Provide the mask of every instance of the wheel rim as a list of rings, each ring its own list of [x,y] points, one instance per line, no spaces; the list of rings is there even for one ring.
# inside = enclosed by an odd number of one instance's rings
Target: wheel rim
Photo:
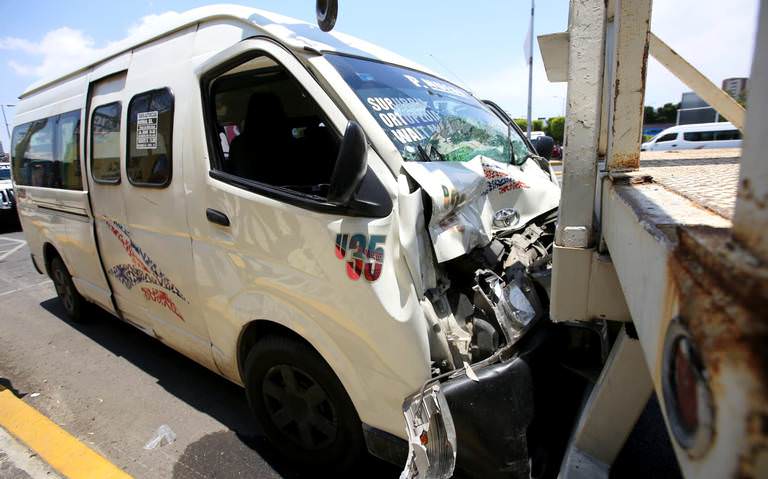
[[[333,443],[338,432],[337,414],[325,391],[309,374],[299,368],[289,365],[278,365],[271,368],[264,377],[262,391],[265,406],[271,422],[285,435],[298,445],[307,450],[321,449]]]
[[[74,300],[73,293],[65,274],[60,268],[56,268],[53,273],[54,286],[58,295],[62,301],[65,309],[69,314],[74,310]]]

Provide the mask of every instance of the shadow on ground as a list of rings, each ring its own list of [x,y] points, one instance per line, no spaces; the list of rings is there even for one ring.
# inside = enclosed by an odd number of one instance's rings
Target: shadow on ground
[[[0,390],[5,389],[10,390],[16,397],[21,398],[25,397],[27,393],[22,392],[14,388],[10,380],[4,377],[0,377]]]
[[[13,211],[0,211],[0,234],[12,233],[21,231],[21,227],[19,219],[17,214],[15,210]]]
[[[262,435],[259,427],[253,419],[242,389],[131,326],[100,309],[93,307],[90,320],[83,324],[67,324],[115,354],[125,359],[156,379],[158,384],[174,396],[225,425],[230,430],[209,434],[189,445],[179,459],[174,469],[174,479],[200,477],[201,472],[205,477],[249,477],[257,470],[263,470],[265,461],[281,476],[288,478],[316,477],[317,473],[303,473],[290,462],[281,457]],[[372,478],[389,478],[398,477],[400,469],[371,457],[364,460],[365,476]],[[65,313],[58,299],[54,298],[40,303],[43,308],[65,321]]]

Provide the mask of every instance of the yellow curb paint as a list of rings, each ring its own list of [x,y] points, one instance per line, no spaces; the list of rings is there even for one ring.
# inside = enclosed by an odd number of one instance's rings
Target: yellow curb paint
[[[129,479],[132,477],[82,443],[39,412],[19,399],[11,391],[0,388],[0,426],[21,441],[58,472],[70,479]]]

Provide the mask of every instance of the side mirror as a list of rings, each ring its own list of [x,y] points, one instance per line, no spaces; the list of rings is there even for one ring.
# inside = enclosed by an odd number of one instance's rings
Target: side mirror
[[[341,144],[332,176],[327,199],[330,203],[341,204],[347,204],[352,200],[360,185],[367,171],[367,143],[365,134],[361,126],[354,121],[350,121]]]
[[[316,5],[317,22],[321,30],[325,32],[332,30],[335,25],[338,12],[338,0],[317,0]]]
[[[554,141],[552,137],[546,136],[541,136],[531,141],[538,155],[548,160],[551,158],[554,147]]]

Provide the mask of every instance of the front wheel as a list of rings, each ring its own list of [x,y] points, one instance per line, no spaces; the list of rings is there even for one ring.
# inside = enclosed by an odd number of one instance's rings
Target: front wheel
[[[348,471],[354,467],[362,456],[364,445],[361,422],[349,397],[335,374],[318,353],[304,343],[284,337],[266,337],[257,343],[247,357],[245,368],[246,391],[251,409],[262,426],[266,436],[283,455],[307,467],[338,471]]]
[[[73,322],[84,322],[84,316],[83,314],[85,301],[76,289],[71,277],[61,258],[57,256],[52,259],[50,266],[50,275],[58,296],[62,303],[68,319]]]

